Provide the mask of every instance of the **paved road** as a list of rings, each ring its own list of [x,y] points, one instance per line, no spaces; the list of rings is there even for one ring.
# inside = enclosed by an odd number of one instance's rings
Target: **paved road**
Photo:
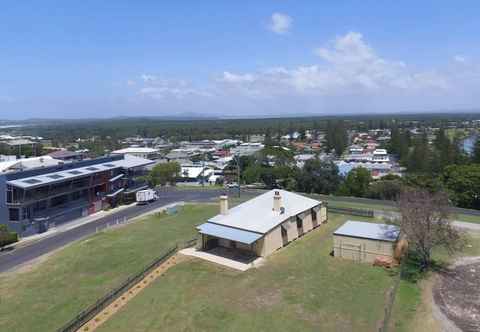
[[[178,201],[207,201],[225,192],[221,190],[200,190],[174,190],[162,191],[159,198],[156,202],[146,205],[139,206],[135,205],[78,227],[59,233],[43,239],[28,246],[12,250],[12,251],[0,254],[0,272],[6,271],[31,260],[39,257],[72,242],[93,234],[96,232],[97,227],[102,227],[119,219],[130,219],[156,209],[162,206]]]

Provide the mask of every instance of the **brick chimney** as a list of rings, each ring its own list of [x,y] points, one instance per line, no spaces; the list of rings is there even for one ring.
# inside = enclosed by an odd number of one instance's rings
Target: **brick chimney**
[[[282,198],[279,191],[275,191],[273,199],[273,209],[272,209],[274,212],[281,213],[282,203]]]
[[[220,214],[225,215],[229,214],[228,213],[228,196],[224,195],[220,196]]]

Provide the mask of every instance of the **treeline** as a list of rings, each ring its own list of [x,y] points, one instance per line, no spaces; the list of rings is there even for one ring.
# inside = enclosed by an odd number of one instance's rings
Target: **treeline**
[[[38,122],[31,126],[15,129],[16,132],[49,138],[56,144],[64,144],[72,142],[78,138],[88,138],[97,136],[104,141],[116,141],[122,138],[138,135],[144,137],[164,137],[174,141],[212,139],[235,138],[246,140],[252,135],[270,133],[272,138],[297,131],[314,130],[325,132],[332,129],[332,122],[340,123],[346,129],[355,129],[361,131],[378,128],[382,129],[397,126],[401,129],[415,127],[438,127],[449,124],[461,128],[465,120],[475,119],[476,115],[470,114],[414,114],[412,115],[397,115],[393,116],[383,115],[303,117],[293,118],[245,119],[202,119],[170,120],[146,117],[65,121],[44,121]]]

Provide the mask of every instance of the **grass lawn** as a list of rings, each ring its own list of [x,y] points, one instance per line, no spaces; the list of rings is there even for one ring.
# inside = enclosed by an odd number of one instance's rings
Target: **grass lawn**
[[[383,308],[386,290],[392,285],[393,278],[383,269],[334,258],[329,255],[332,248],[332,232],[349,217],[331,213],[329,223],[317,229],[270,256],[262,267],[244,272],[237,272],[197,259],[188,259],[174,267],[127,304],[124,308],[97,330],[102,332],[115,331],[320,331],[375,331],[378,323],[383,317]]]
[[[218,207],[211,205],[186,205],[176,216],[152,216],[124,227],[99,233],[85,240],[77,242],[54,254],[41,264],[20,271],[0,274],[0,331],[53,331],[71,319],[78,313],[125,279],[159,256],[168,248],[175,245],[176,241],[183,241],[193,238],[196,232],[193,225],[198,224],[217,213]]]

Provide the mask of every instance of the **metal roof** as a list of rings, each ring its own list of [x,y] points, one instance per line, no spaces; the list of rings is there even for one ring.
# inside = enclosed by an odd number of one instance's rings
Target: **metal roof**
[[[39,186],[61,182],[63,181],[90,175],[96,173],[121,168],[127,169],[144,166],[154,162],[150,160],[129,155],[125,155],[123,159],[117,160],[71,169],[58,171],[14,180],[7,181],[7,184],[24,189],[28,189]]]
[[[369,239],[385,241],[393,242],[397,240],[399,233],[399,228],[393,225],[370,223],[366,222],[354,221],[347,221],[332,234],[337,235],[352,237]]]
[[[260,239],[264,235],[257,233],[243,230],[211,223],[205,223],[197,227],[197,228],[201,234],[209,235],[220,238],[226,239],[243,243],[248,245]]]
[[[274,189],[230,209],[226,215],[220,214],[210,219],[209,222],[265,234],[272,229],[287,219],[321,204],[321,202],[298,194],[278,189]],[[283,213],[273,212],[273,198],[276,191],[280,193],[282,200]]]
[[[120,154],[139,153],[155,153],[159,152],[159,149],[144,147],[129,147],[122,149],[113,151],[112,154]]]

